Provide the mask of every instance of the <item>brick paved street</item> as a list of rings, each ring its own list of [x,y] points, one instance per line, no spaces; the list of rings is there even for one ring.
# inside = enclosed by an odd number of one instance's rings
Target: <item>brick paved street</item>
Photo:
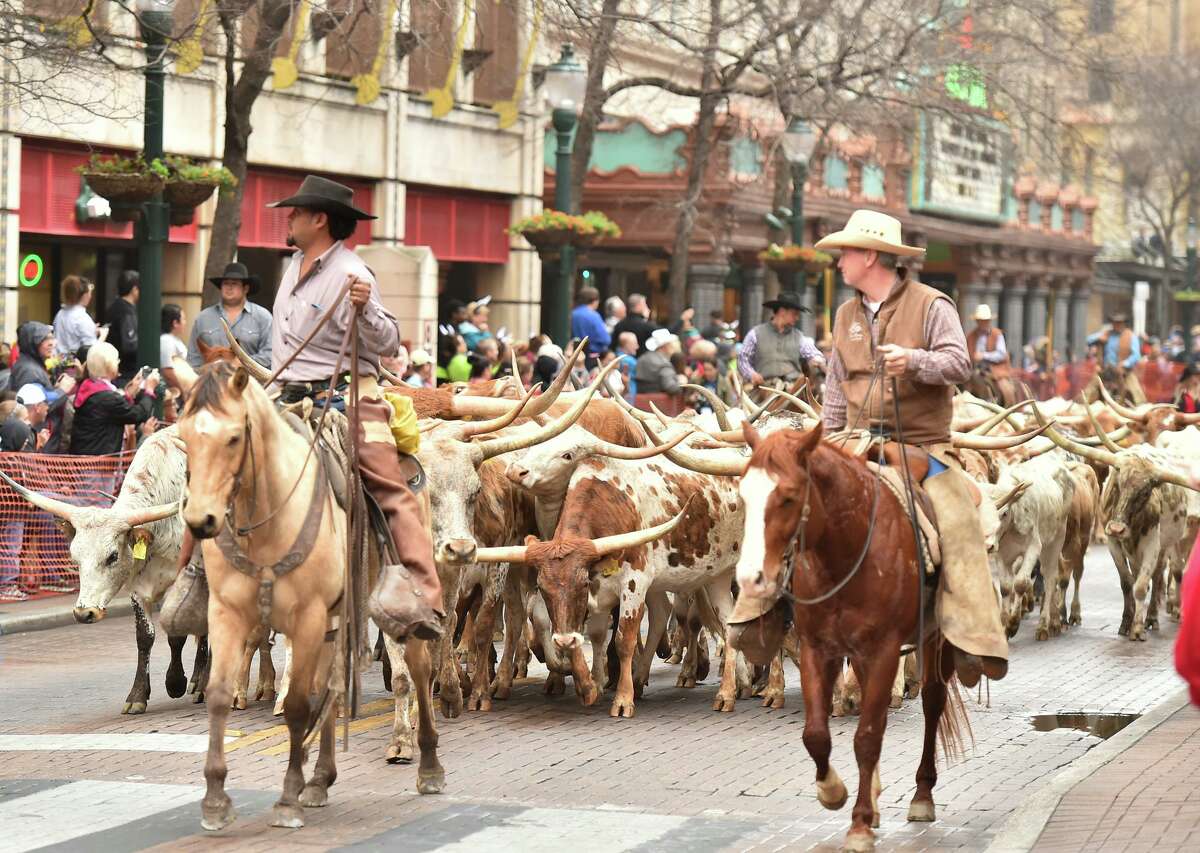
[[[786,709],[771,711],[745,700],[732,715],[711,712],[716,673],[694,690],[676,689],[674,668],[658,663],[634,720],[611,720],[605,702],[581,709],[572,693],[547,699],[537,678],[519,686],[493,713],[439,721],[448,793],[428,798],[415,794],[415,768],[382,761],[390,733],[390,710],[377,668],[367,677],[369,717],[358,722],[349,753],[338,752],[339,777],[327,809],[306,811],[307,828],[291,833],[266,825],[285,767],[279,723],[260,702],[230,716],[229,785],[241,819],[223,833],[199,834],[203,753],[191,750],[192,738],[164,740],[139,736],[204,735],[204,707],[166,698],[161,682],[167,658],[165,642],[154,650],[150,712],[138,718],[118,715],[136,660],[131,621],[121,620],[0,637],[0,751],[27,740],[21,751],[5,751],[0,766],[0,827],[17,818],[23,831],[0,833],[0,852],[58,845],[64,849],[263,850],[291,842],[313,849],[520,850],[834,850],[848,827],[849,811],[825,812],[814,799],[812,765],[800,740],[803,716],[795,672],[790,666]],[[973,691],[968,705],[976,744],[966,760],[939,773],[937,823],[905,823],[919,753],[921,720],[919,701],[892,713],[884,746],[881,850],[982,850],[1025,797],[1101,740],[1075,729],[1034,732],[1030,715],[1080,710],[1143,714],[1180,688],[1170,662],[1173,623],[1141,644],[1117,637],[1121,598],[1108,552],[1093,548],[1083,582],[1083,626],[1046,643],[1035,643],[1028,618],[1014,644],[1011,674],[978,704]],[[1045,844],[1075,841],[1073,834],[1102,805],[1095,787],[1079,787],[1047,827]],[[1146,806],[1133,763],[1105,768],[1095,784],[1125,791],[1101,809],[1118,835],[1122,809]],[[851,744],[856,719],[833,720],[834,764],[853,792],[857,780]],[[1150,793],[1167,801],[1170,775],[1181,776],[1195,767],[1195,741]],[[1195,716],[1178,716],[1161,735],[1181,745],[1198,726]],[[92,733],[114,736],[87,741],[27,737]],[[1195,816],[1196,799],[1179,798],[1175,811]],[[1097,834],[1072,849],[1107,849]],[[1175,824],[1161,832],[1164,843],[1179,836]]]

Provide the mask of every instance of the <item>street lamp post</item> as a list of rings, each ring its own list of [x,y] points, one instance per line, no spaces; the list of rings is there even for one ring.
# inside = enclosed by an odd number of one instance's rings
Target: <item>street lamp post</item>
[[[1183,290],[1190,292],[1197,289],[1197,245],[1198,241],[1197,226],[1194,218],[1189,217],[1187,226],[1186,239],[1186,279]],[[1194,321],[1194,303],[1188,300],[1184,305],[1184,338],[1190,344],[1192,343],[1191,334],[1192,325]]]
[[[816,143],[816,137],[809,125],[800,118],[792,116],[787,128],[781,139],[784,155],[789,165],[792,179],[792,195],[790,225],[792,243],[799,247],[804,243],[803,197],[809,162]],[[812,301],[806,290],[806,277],[803,267],[798,267],[793,274],[792,287],[799,294],[806,305]],[[811,313],[807,322],[811,323]]]
[[[160,357],[158,332],[161,322],[163,251],[168,234],[168,207],[160,193],[141,205],[142,214],[134,227],[139,254],[140,296],[138,304],[138,320],[139,334],[138,359],[140,364],[158,366]],[[175,0],[137,0],[136,7],[147,59],[145,73],[144,159],[148,165],[163,156],[164,95],[164,72],[168,40],[172,32]]]
[[[552,122],[557,138],[555,174],[555,208],[564,213],[575,213],[571,195],[571,158],[575,128],[586,90],[586,68],[576,60],[572,45],[564,44],[558,61],[547,69],[544,83],[552,115]],[[565,245],[561,248],[557,280],[543,295],[548,323],[547,331],[553,341],[566,346],[571,333],[570,320],[572,293],[576,258],[574,246]]]

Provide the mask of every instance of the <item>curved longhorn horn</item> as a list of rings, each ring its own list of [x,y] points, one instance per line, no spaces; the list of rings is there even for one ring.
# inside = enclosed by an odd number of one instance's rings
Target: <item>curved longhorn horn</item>
[[[1130,427],[1126,425],[1106,436],[1107,440],[1115,445],[1115,450],[1111,446],[1109,449],[1119,453],[1123,448],[1115,444],[1131,435],[1132,431]],[[1104,442],[1097,436],[1086,436],[1075,439],[1080,443],[1095,447],[1100,445]]]
[[[191,390],[198,377],[197,373],[183,357],[177,355],[172,357],[171,362],[176,380],[179,386],[185,394],[190,393]]]
[[[651,528],[594,539],[592,541],[600,556],[603,556],[650,543],[668,534],[680,523],[687,511],[691,501],[690,496],[680,512],[671,519],[664,523]]]
[[[1186,413],[1177,411],[1174,416],[1176,422],[1184,425],[1185,426],[1200,424],[1200,413]]]
[[[672,449],[693,434],[693,430],[689,429],[680,432],[680,434],[661,445],[650,444],[639,448],[632,448],[614,444],[602,440],[598,440],[593,452],[601,456],[629,461],[649,459]]]
[[[640,423],[654,422],[658,419],[652,413],[648,413],[638,409],[632,405],[620,395],[614,395],[613,400],[624,409],[626,413]]]
[[[523,382],[520,377],[520,370],[516,350],[509,346],[510,364],[510,368],[512,372],[512,377],[518,386],[522,391],[526,390]]]
[[[502,547],[489,547],[477,548],[473,558],[476,563],[521,563],[526,562],[527,546],[504,546]]]
[[[136,527],[168,518],[179,512],[180,500],[171,503],[132,509],[122,514],[122,520],[131,527]]]
[[[0,470],[0,478],[29,502],[35,506],[69,522],[73,522],[74,515],[80,508],[62,501],[42,495],[26,488],[18,483],[5,473]]]
[[[728,408],[722,400],[712,390],[699,385],[689,383],[682,386],[700,393],[709,403],[713,410],[719,426],[722,431],[727,431],[733,429],[728,418]]]
[[[380,374],[380,378],[385,380],[390,384],[394,386],[399,386],[403,384],[402,379],[380,364],[378,368]]]
[[[985,451],[990,450],[1002,450],[1014,448],[1043,433],[1051,428],[1051,423],[1046,423],[1036,430],[1007,436],[996,436],[978,435],[971,433],[952,433],[951,438],[954,447]]]
[[[271,378],[271,372],[249,356],[242,347],[233,334],[231,329],[222,316],[220,321],[232,350],[242,365],[259,384],[264,384]]]
[[[476,444],[476,464],[505,453],[527,448],[552,438],[562,433],[578,420],[598,389],[618,363],[615,359],[602,370],[588,387],[587,393],[579,398],[568,411],[547,426],[535,430]]]
[[[694,454],[677,447],[672,449],[664,451],[668,459],[680,466],[699,473],[717,476],[740,476],[744,473],[749,461],[749,457],[741,457],[735,460],[727,457],[722,459]],[[664,444],[663,440],[652,431],[647,424],[643,424],[643,428],[652,444],[658,446]]]
[[[1090,406],[1088,406],[1083,394],[1081,393],[1080,398],[1084,406],[1089,421],[1095,435],[1106,448],[1114,453],[1120,453],[1121,449],[1108,435],[1098,421]]]
[[[1004,495],[998,501],[994,501],[997,511],[1003,508],[1023,495],[1030,485],[1029,481],[1017,480],[1015,485]]]
[[[1044,435],[1060,447],[1071,453],[1105,465],[1116,467],[1120,467],[1120,456],[1108,450],[1094,447],[1074,441],[1063,435],[1053,428],[1038,406],[1034,404],[1032,409],[1037,420],[1045,429]]]
[[[974,434],[981,435],[986,435],[1003,421],[1007,421],[1009,416],[1031,404],[1033,400],[1029,398],[1014,405],[1000,412],[994,414],[982,423],[969,431]]]
[[[800,413],[816,420],[820,419],[816,411],[803,400],[791,393],[778,389],[764,387],[760,389],[764,392],[786,400],[796,407]]]
[[[1119,415],[1129,420],[1144,422],[1150,413],[1158,409],[1166,408],[1173,409],[1174,405],[1165,403],[1155,404],[1146,404],[1133,409],[1116,402],[1109,393],[1101,381],[1100,386],[1100,393],[1105,403]]]
[[[649,401],[649,405],[651,410],[663,427],[668,428],[675,423],[674,419],[667,416],[661,411],[653,401]]]
[[[536,385],[528,390],[518,404],[512,407],[509,413],[495,419],[484,421],[465,422],[459,428],[457,439],[463,441],[475,436],[500,430],[514,422],[521,414],[541,385]]]
[[[744,388],[739,388],[739,395],[743,408],[746,413],[746,421],[752,424],[767,412],[768,405],[764,405],[760,408],[753,403],[745,392]]]
[[[455,417],[480,417],[495,418],[508,414],[516,403],[509,399],[503,399],[476,397],[464,394],[457,394],[450,399],[449,410]],[[556,401],[569,379],[571,370],[583,349],[577,348],[575,352],[569,357],[550,386],[524,409],[524,416],[532,419],[544,414]]]

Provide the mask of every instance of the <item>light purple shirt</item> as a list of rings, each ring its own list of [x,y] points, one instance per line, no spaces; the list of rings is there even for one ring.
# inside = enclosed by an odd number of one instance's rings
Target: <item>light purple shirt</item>
[[[301,250],[295,253],[279,285],[273,309],[272,350],[275,363],[283,364],[311,332],[320,319],[339,296],[350,275],[371,283],[372,292],[359,320],[360,340],[359,375],[377,376],[380,356],[394,356],[398,350],[400,338],[397,320],[383,305],[375,277],[359,257],[339,241],[317,258],[304,280],[299,279],[303,256]],[[280,381],[311,382],[327,380],[332,376],[344,335],[354,315],[350,300],[346,298],[317,335],[280,376]],[[348,373],[350,361],[348,343],[341,370]]]

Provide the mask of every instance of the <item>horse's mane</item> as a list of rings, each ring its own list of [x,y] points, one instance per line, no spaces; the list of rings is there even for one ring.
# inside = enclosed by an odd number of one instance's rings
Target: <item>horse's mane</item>
[[[803,446],[811,442],[811,431],[780,430],[763,437],[752,456],[750,465],[763,468],[787,479],[794,480],[804,473],[805,468]],[[820,440],[811,452],[815,454],[832,454],[847,461],[853,461],[857,458],[841,447],[829,441]]]
[[[193,386],[183,413],[181,417],[187,417],[204,410],[225,415],[230,414],[224,405],[228,390],[228,385],[240,366],[226,361],[217,361],[205,365],[200,369],[197,380]],[[242,397],[251,409],[262,409],[264,403],[268,411],[274,412],[265,393],[257,381],[250,377]]]

